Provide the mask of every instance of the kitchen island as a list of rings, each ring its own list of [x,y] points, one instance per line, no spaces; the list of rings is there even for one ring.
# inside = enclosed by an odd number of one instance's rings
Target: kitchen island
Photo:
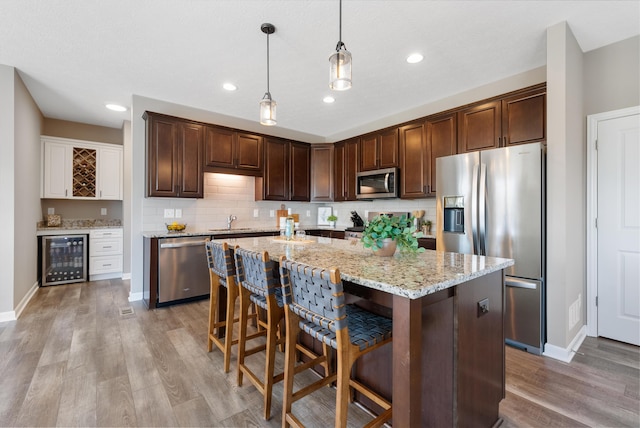
[[[268,251],[272,260],[276,261],[283,255],[292,260],[314,266],[339,267],[349,301],[393,318],[393,345],[381,348],[360,359],[355,369],[355,376],[393,402],[393,425],[398,427],[447,426],[492,426],[499,420],[498,407],[504,395],[504,333],[503,329],[504,283],[503,269],[513,264],[514,260],[431,251],[418,254],[403,254],[399,252],[388,258],[375,256],[359,242],[325,238],[307,237],[301,241],[284,241],[277,237],[219,239],[252,251]],[[362,400],[364,405],[376,411],[374,404]]]

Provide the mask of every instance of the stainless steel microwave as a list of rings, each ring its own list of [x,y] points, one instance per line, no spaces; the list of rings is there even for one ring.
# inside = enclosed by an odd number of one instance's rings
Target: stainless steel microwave
[[[398,168],[387,168],[378,170],[361,172],[357,173],[356,192],[356,199],[362,199],[394,198],[398,197]]]

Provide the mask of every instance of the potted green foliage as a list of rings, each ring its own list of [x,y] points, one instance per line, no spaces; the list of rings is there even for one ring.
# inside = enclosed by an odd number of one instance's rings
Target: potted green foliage
[[[375,254],[385,256],[390,256],[394,254],[396,247],[399,247],[402,252],[408,252],[415,253],[424,251],[424,248],[418,248],[418,238],[423,236],[422,232],[417,232],[412,218],[408,218],[404,215],[399,217],[395,216],[380,215],[375,217],[367,223],[363,232],[362,241],[365,248],[372,248]]]
[[[331,226],[331,227],[335,227],[336,222],[338,218],[337,217],[337,216],[332,214],[327,217],[327,221],[329,221]]]

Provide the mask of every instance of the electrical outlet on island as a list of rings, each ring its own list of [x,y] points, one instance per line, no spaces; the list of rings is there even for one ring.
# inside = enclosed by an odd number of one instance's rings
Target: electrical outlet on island
[[[107,208],[101,208],[101,214],[102,216],[106,216],[107,214]]]

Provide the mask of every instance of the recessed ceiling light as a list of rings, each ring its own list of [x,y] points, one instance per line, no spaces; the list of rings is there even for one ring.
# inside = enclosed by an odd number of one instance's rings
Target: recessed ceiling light
[[[119,112],[123,112],[127,111],[127,107],[116,104],[106,104],[106,108],[107,108],[113,111]]]
[[[228,91],[233,91],[237,90],[237,86],[232,83],[231,83],[228,82],[223,84],[223,88]]]
[[[330,96],[327,96],[323,98],[323,102],[326,103],[332,103],[336,100],[334,98]]]
[[[421,62],[423,59],[423,55],[422,55],[418,53],[414,53],[410,55],[409,55],[406,60],[407,62],[412,64]]]

